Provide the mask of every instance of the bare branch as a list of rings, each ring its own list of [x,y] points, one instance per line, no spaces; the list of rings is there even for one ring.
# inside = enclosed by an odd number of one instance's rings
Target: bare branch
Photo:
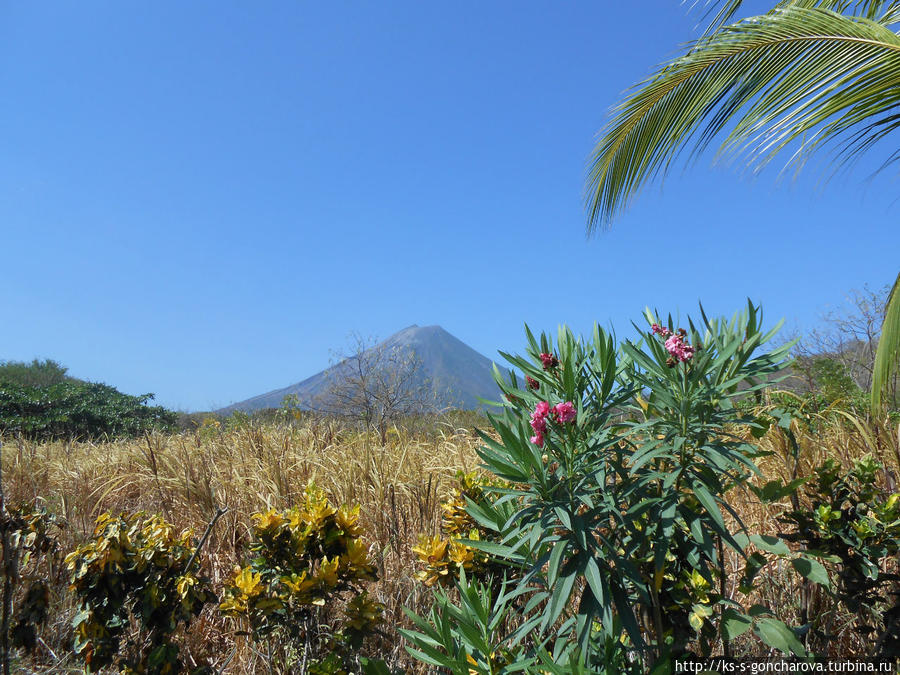
[[[424,371],[422,362],[410,347],[376,342],[356,334],[352,338],[349,352],[339,356],[326,372],[329,382],[325,393],[316,400],[315,408],[321,412],[355,420],[366,428],[378,432],[382,445],[386,443],[388,427],[403,417],[431,412],[437,409],[434,387]]]

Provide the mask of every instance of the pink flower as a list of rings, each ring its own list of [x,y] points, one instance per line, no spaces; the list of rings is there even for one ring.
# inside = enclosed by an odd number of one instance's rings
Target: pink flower
[[[541,401],[536,404],[534,412],[531,415],[530,425],[535,432],[535,436],[531,437],[531,442],[539,446],[543,447],[543,435],[547,429],[547,424],[546,419],[550,412],[550,404],[545,401]]]
[[[550,413],[550,404],[545,401],[541,401],[534,407],[534,411],[531,415],[531,427],[540,438],[542,442],[537,445],[543,445],[543,434],[547,429],[547,417]]]
[[[527,387],[533,390],[539,389],[540,385],[538,381],[531,377],[526,375],[526,383]]]
[[[680,329],[679,333],[673,334],[665,341],[665,348],[670,354],[681,362],[685,362],[691,359],[695,352],[695,347],[684,343],[684,335]]]
[[[549,370],[559,365],[559,361],[555,355],[547,353],[541,353],[539,357],[545,370]]]
[[[540,417],[538,418],[532,417],[530,425],[534,431],[538,434],[543,434],[547,430],[546,422],[546,418]]]
[[[651,327],[653,333],[659,335],[664,338],[668,337],[672,333],[667,329],[662,327],[658,324],[654,323]]]
[[[558,423],[563,424],[574,421],[577,415],[576,410],[572,402],[563,402],[565,403],[560,403],[553,407],[553,415]]]

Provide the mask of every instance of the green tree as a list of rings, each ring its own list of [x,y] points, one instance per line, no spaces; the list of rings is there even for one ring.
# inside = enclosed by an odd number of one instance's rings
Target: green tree
[[[12,361],[0,362],[0,382],[9,383],[29,387],[46,387],[74,379],[67,375],[68,368],[53,360],[49,359],[42,360],[34,359],[31,363]]]
[[[820,392],[828,403],[839,401],[854,404],[862,394],[860,388],[854,381],[845,365],[833,358],[823,356],[813,360],[810,369]]]
[[[18,435],[35,440],[45,440],[58,438],[89,439],[127,437],[139,436],[154,429],[170,431],[176,427],[177,415],[161,406],[147,406],[154,394],[134,396],[123,393],[105,384],[67,380],[44,387],[33,387],[0,381],[0,434]]]
[[[900,37],[893,28],[900,20],[900,0],[780,0],[770,12],[732,22],[744,3],[740,0],[708,0],[717,13],[702,37],[691,44],[683,55],[665,64],[633,89],[615,108],[593,152],[588,179],[588,233],[610,223],[652,176],[665,175],[680,154],[690,147],[696,155],[726,131],[719,153],[744,155],[749,163],[760,167],[787,151],[798,169],[811,154],[830,146],[839,164],[852,160],[900,128],[900,86]],[[883,389],[900,365],[900,274],[888,300],[875,362],[871,400],[873,408],[880,407]],[[898,159],[893,152],[885,163]]]

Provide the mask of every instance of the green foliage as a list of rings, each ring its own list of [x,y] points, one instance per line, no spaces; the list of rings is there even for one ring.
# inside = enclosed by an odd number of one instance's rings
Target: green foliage
[[[321,492],[310,486],[303,505],[283,511],[271,510],[255,515],[254,537],[249,548],[252,557],[245,566],[237,569],[232,580],[226,587],[220,609],[228,615],[242,618],[248,622],[252,639],[260,640],[272,637],[294,648],[313,673],[343,673],[357,657],[362,642],[381,621],[382,605],[372,600],[362,586],[364,582],[376,580],[375,567],[370,563],[358,523],[358,509],[335,509]],[[341,598],[347,600],[337,627],[327,624],[325,607],[332,608]],[[293,665],[287,661],[284,665],[288,671]]]
[[[63,526],[54,514],[47,512],[42,506],[32,507],[23,506],[3,513],[0,527],[3,531],[5,547],[3,553],[4,566],[0,571],[10,570],[9,591],[18,597],[9,636],[11,647],[33,653],[37,645],[38,630],[48,617],[50,606],[50,588],[47,582],[47,568],[41,564],[42,559],[49,560],[56,559],[59,546],[56,532]]]
[[[303,409],[297,394],[284,395],[280,406],[275,412],[274,416],[277,421],[281,423],[287,423],[296,422],[302,419],[303,415]]]
[[[407,650],[421,662],[455,675],[525,672],[536,662],[535,658],[524,655],[524,649],[508,640],[505,629],[512,613],[515,596],[507,592],[507,587],[504,582],[495,595],[489,584],[468,579],[465,570],[461,568],[455,584],[459,591],[459,605],[454,602],[445,590],[435,590],[434,604],[427,618],[423,618],[407,610],[406,614],[413,622],[417,630],[400,630],[401,634],[414,646]]]
[[[883,561],[900,553],[900,493],[890,494],[878,486],[877,479],[883,468],[878,462],[868,457],[856,461],[848,473],[836,460],[828,459],[814,471],[815,478],[807,484],[806,492],[810,505],[788,512],[780,520],[795,527],[795,531],[785,535],[785,539],[803,544],[812,554],[837,564],[835,574],[838,581],[836,595],[842,604],[861,619],[858,631],[872,636],[878,657],[897,658],[900,654],[900,598],[895,591],[900,575],[887,571]]]
[[[461,570],[455,586],[460,600],[457,604],[444,589],[435,590],[433,607],[427,617],[420,617],[407,610],[407,614],[414,624],[415,630],[399,630],[410,643],[409,653],[422,662],[455,675],[497,675],[521,672],[560,675],[639,675],[643,672],[642,663],[630,659],[620,643],[603,637],[596,622],[591,628],[589,662],[585,663],[580,648],[573,642],[556,641],[549,650],[547,645],[523,642],[510,632],[510,627],[520,623],[522,613],[533,609],[534,602],[526,603],[524,597],[529,589],[512,590],[505,581],[498,585],[467,578],[465,570]]]
[[[225,420],[225,430],[229,432],[237,430],[249,429],[253,424],[254,420],[252,416],[244,411],[234,410]]]
[[[195,572],[192,566],[197,550],[188,531],[177,534],[172,526],[158,516],[136,513],[116,516],[104,514],[99,517],[91,540],[68,555],[65,561],[71,573],[71,587],[79,603],[78,612],[73,620],[75,635],[74,651],[83,659],[88,672],[96,672],[111,665],[124,673],[156,674],[183,673],[186,669],[179,656],[179,646],[173,641],[174,633],[197,616],[205,605],[216,600],[207,579]],[[129,630],[132,622],[140,628],[136,635]]]
[[[804,653],[792,631],[763,608],[751,615],[721,592],[724,573],[723,548],[727,546],[746,556],[747,536],[729,529],[724,514],[743,527],[725,496],[759,472],[753,461],[757,449],[734,432],[738,425],[757,425],[735,405],[736,400],[763,387],[767,378],[782,369],[790,344],[760,355],[756,353],[775,333],[762,331],[760,310],[752,305],[730,321],[703,319],[701,326],[677,331],[670,318],[666,327],[649,310],[645,316],[652,327],[639,342],[624,342],[618,353],[612,337],[596,326],[590,343],[577,338],[566,328],[560,330],[555,346],[545,334],[538,340],[528,331],[528,356],[503,355],[526,379],[521,388],[515,374],[509,383],[496,373],[508,405],[504,416],[491,416],[497,438],[483,434],[485,445],[479,452],[485,467],[508,485],[484,488],[496,498],[480,505],[469,501],[468,513],[480,524],[494,530],[494,538],[461,541],[506,563],[508,589],[496,599],[501,605],[514,596],[524,603],[520,619],[505,644],[508,651],[528,645],[505,669],[478,672],[512,672],[529,659],[542,659],[548,671],[563,671],[576,661],[591,672],[620,672],[624,662],[665,670],[693,644],[700,655],[707,656],[718,639],[750,628],[767,644],[786,653]],[[460,637],[439,629],[440,639],[419,626],[438,652],[458,656]],[[463,620],[453,612],[453,625],[463,626]]]
[[[879,411],[883,404],[883,397],[892,377],[900,371],[900,273],[897,278],[889,295],[882,327],[882,333],[878,346],[873,371],[873,378],[871,394],[871,403],[873,410]]]
[[[138,436],[153,429],[168,430],[174,429],[178,415],[160,406],[148,406],[147,402],[153,398],[152,394],[133,396],[122,393],[106,384],[64,381],[43,387],[28,386],[9,382],[0,383],[0,433],[17,434],[37,440],[64,438],[89,439]]]
[[[786,149],[797,166],[829,141],[836,143],[841,157],[848,159],[869,150],[877,141],[900,127],[891,111],[896,99],[892,81],[900,64],[900,38],[890,28],[900,14],[900,2],[879,2],[876,10],[857,14],[855,9],[865,4],[840,0],[784,0],[767,13],[717,28],[635,87],[616,108],[594,151],[588,183],[589,228],[612,218],[624,208],[649,178],[666,174],[680,153],[692,145],[699,152],[726,132],[719,153],[747,151],[750,163],[765,164]]]
[[[49,359],[43,360],[34,359],[31,363],[12,361],[0,362],[0,384],[9,383],[27,387],[45,387],[74,380],[66,375],[68,369],[57,362]]]
[[[844,403],[848,407],[858,410],[863,410],[867,404],[865,394],[852,378],[846,366],[832,358],[824,357],[814,358],[811,367],[811,371],[816,383],[819,392],[827,404],[838,402]]]

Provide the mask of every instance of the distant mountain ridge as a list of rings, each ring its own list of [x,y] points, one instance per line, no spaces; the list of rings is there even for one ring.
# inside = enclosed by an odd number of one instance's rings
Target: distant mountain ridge
[[[392,335],[372,349],[397,347],[411,350],[420,362],[423,377],[430,380],[440,405],[453,408],[472,409],[483,407],[478,398],[496,400],[499,396],[499,390],[492,376],[492,361],[437,325],[421,327],[414,324]],[[280,407],[285,396],[296,395],[302,407],[312,408],[316,398],[325,394],[329,383],[329,369],[325,369],[308,378],[289,386],[271,391],[228,406],[216,411],[221,414],[229,414],[235,411],[250,412],[263,409]],[[341,368],[340,363],[332,368]]]

